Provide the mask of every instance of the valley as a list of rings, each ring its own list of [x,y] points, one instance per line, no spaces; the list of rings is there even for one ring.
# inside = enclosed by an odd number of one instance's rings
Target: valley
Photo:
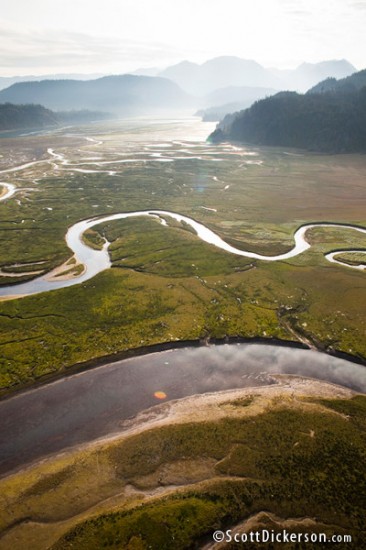
[[[323,155],[270,148],[253,148],[227,144],[211,145],[204,142],[214,125],[193,119],[156,120],[140,119],[92,126],[55,131],[5,140],[5,144],[14,159],[10,166],[3,161],[1,177],[13,196],[2,195],[0,233],[7,246],[0,251],[2,298],[17,297],[19,284],[34,285],[40,277],[46,276],[45,286],[60,289],[0,302],[1,346],[1,388],[6,393],[88,361],[103,360],[120,352],[167,342],[230,337],[263,338],[310,343],[313,347],[332,353],[344,353],[364,363],[366,354],[364,299],[366,288],[364,269],[365,186],[366,164],[363,155]],[[94,220],[83,236],[85,260],[73,257],[64,238],[68,228],[87,218]],[[199,239],[193,221],[215,233],[233,249],[250,252],[254,258],[232,254]],[[83,264],[90,257],[99,258],[106,241],[109,245],[108,269],[87,280]],[[285,257],[292,249],[294,232],[307,224],[312,225],[305,235],[310,247],[301,254]],[[111,221],[120,212],[157,211],[152,217],[141,216]],[[329,263],[327,255],[334,253],[340,263]],[[344,228],[335,224],[357,226],[361,231]],[[270,256],[279,256],[278,261],[263,261]],[[51,283],[47,274],[57,269]],[[182,216],[172,219],[171,211]]]
[[[213,126],[193,118],[135,119],[44,131],[2,139],[0,215],[0,360],[1,414],[0,546],[3,550],[119,547],[131,549],[156,548],[230,548],[230,544],[213,544],[209,534],[216,529],[281,529],[352,538],[346,548],[359,550],[364,533],[362,504],[365,416],[366,239],[366,161],[363,155],[322,155],[299,150],[206,143]]]
[[[0,121],[0,550],[284,550],[366,550],[366,108],[365,5],[360,0],[321,2],[212,0],[175,3],[164,0],[31,2],[3,2],[1,14]]]

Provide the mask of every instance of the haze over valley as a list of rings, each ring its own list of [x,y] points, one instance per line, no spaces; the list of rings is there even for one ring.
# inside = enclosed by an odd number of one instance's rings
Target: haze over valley
[[[234,0],[187,0],[183,5],[163,0],[88,1],[21,2],[2,5],[0,87],[0,525],[1,550],[202,549],[282,547],[284,533],[291,535],[290,550],[314,550],[337,541],[339,548],[361,550],[365,541],[366,366],[366,63],[364,40],[366,13],[362,2],[337,0],[329,4],[306,0],[261,0],[249,4]]]
[[[126,115],[133,115],[160,110],[215,107],[224,108],[226,114],[228,108],[233,107],[243,108],[248,107],[255,101],[284,89],[305,91],[327,77],[342,78],[353,73],[357,70],[346,60],[323,62],[316,64],[304,63],[292,71],[283,71],[272,69],[266,69],[254,61],[250,61],[231,56],[213,58],[202,65],[187,62],[183,62],[159,72],[155,76],[141,74],[105,76],[95,79],[85,76],[82,80],[61,75],[28,80],[26,76],[13,78],[24,80],[6,87],[4,78],[0,98],[0,102],[8,102],[16,104],[35,103],[50,109],[62,110],[89,109],[103,109],[107,104],[109,111]],[[138,73],[151,72],[147,70]]]

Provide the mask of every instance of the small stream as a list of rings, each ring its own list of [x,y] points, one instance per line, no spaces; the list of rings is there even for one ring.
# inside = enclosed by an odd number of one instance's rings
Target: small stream
[[[366,228],[346,224],[322,223],[307,224],[298,228],[294,234],[294,245],[288,252],[278,255],[264,255],[235,248],[227,243],[218,235],[202,224],[186,216],[173,212],[161,210],[148,210],[114,214],[92,218],[78,222],[69,228],[66,234],[66,242],[78,262],[84,265],[86,269],[80,276],[62,280],[50,280],[54,271],[27,282],[0,287],[0,296],[10,296],[15,297],[49,291],[75,285],[90,279],[99,273],[111,267],[108,249],[110,243],[106,242],[101,250],[94,250],[82,241],[82,236],[85,231],[103,223],[129,218],[146,216],[160,219],[163,225],[168,228],[165,217],[172,218],[179,222],[183,222],[190,226],[201,240],[225,251],[239,256],[267,261],[277,261],[292,258],[309,249],[311,245],[306,241],[306,232],[310,229],[321,227],[341,228],[366,234]],[[324,256],[331,262],[362,270],[366,270],[366,265],[351,266],[342,262],[334,257],[335,253]],[[340,250],[335,254],[341,254]]]

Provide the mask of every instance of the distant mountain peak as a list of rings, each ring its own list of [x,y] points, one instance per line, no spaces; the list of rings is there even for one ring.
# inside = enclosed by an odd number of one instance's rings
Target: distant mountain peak
[[[187,61],[181,62],[162,71],[159,75],[170,78],[186,91],[191,94],[199,96],[203,96],[217,89],[232,86],[267,87],[278,88],[277,78],[255,61],[251,60],[242,59],[236,56],[220,56],[208,60],[201,64],[198,64]]]
[[[224,63],[245,64],[246,64],[263,68],[259,63],[254,60],[243,58],[241,58],[237,56],[219,56],[208,60],[201,65],[202,66],[209,65],[214,64],[212,65]]]
[[[337,59],[327,60],[315,63],[304,62],[299,65],[298,69],[309,67],[316,67],[321,68],[329,66],[336,66],[340,67],[342,66],[346,68],[355,72],[356,72],[357,69],[347,60],[343,58],[344,59]]]
[[[207,95],[217,89],[231,86],[248,87],[260,87],[278,89],[287,89],[299,91],[305,91],[318,82],[328,77],[343,78],[356,71],[355,67],[345,59],[335,60],[327,60],[317,63],[304,62],[295,69],[291,70],[282,70],[265,68],[255,60],[242,58],[235,56],[224,55],[210,59],[201,64],[193,63],[186,60],[167,68],[158,74],[172,80],[188,93],[199,96]]]

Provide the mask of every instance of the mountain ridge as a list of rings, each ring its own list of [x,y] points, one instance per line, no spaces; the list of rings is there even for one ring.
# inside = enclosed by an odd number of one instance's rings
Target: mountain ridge
[[[29,129],[39,129],[47,127],[56,127],[66,123],[74,124],[87,123],[97,119],[99,120],[108,118],[112,115],[104,112],[82,111],[55,112],[46,108],[41,105],[31,104],[18,105],[10,103],[0,104],[0,132],[4,132],[16,130]]]
[[[366,71],[360,71],[347,79],[348,84],[346,93],[341,83],[339,89],[329,93],[317,93],[299,94],[295,92],[281,92],[273,96],[256,102],[249,109],[228,115],[217,125],[216,129],[209,137],[210,141],[217,142],[228,140],[244,142],[256,145],[294,147],[329,153],[366,152],[366,86],[351,86],[355,82],[363,81]]]
[[[167,77],[175,82],[188,93],[199,96],[203,96],[221,87],[232,86],[268,87],[278,89],[289,89],[303,92],[328,77],[343,78],[357,71],[355,67],[345,59],[339,60],[328,60],[317,63],[303,63],[294,69],[288,70],[264,67],[254,60],[240,58],[236,56],[221,56],[207,60],[201,64],[191,62],[186,60],[171,66],[158,73],[159,76]]]
[[[113,75],[85,81],[79,80],[47,80],[32,82],[25,82],[17,83],[4,90],[0,91],[0,102],[10,102],[15,104],[36,103],[50,109],[57,110],[81,109],[104,110],[125,114],[139,114],[161,109],[185,108],[192,104],[192,98],[171,81],[160,77],[154,77],[131,75]]]
[[[333,77],[328,78],[320,82],[306,92],[309,94],[322,93],[330,92],[335,93],[340,92],[345,93],[357,91],[363,88],[366,84],[366,69],[364,69],[344,78],[338,80]]]

